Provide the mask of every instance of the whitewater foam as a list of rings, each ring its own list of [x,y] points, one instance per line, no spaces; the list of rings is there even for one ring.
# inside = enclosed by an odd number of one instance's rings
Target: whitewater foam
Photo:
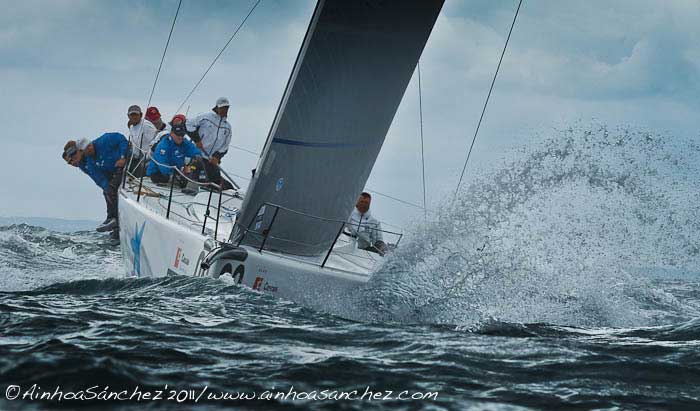
[[[0,271],[2,275],[1,291],[29,290],[58,282],[92,278],[106,278],[124,275],[123,264],[119,251],[112,246],[110,240],[103,235],[92,232],[60,233],[43,228],[20,224],[0,228]]]
[[[613,130],[599,126],[568,129],[536,146],[516,150],[499,170],[479,175],[470,186],[462,190],[455,201],[445,201],[430,221],[414,227],[408,241],[393,255],[360,299],[369,309],[359,315],[372,320],[461,324],[468,327],[495,321],[514,323],[545,323],[578,326],[637,326],[663,323],[669,314],[667,310],[647,309],[651,300],[674,312],[682,312],[685,308],[669,294],[655,288],[644,272],[661,267],[671,267],[690,272],[700,267],[700,214],[700,148],[692,141],[621,128]]]

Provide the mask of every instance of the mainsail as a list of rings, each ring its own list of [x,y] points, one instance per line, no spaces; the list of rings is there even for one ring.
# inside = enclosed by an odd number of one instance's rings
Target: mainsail
[[[410,79],[441,8],[444,0],[319,0],[317,5],[253,178],[249,186],[233,236],[244,244],[259,246],[266,234],[265,248],[298,255],[316,255],[328,250],[338,233],[339,223],[330,220],[346,221],[367,180]]]

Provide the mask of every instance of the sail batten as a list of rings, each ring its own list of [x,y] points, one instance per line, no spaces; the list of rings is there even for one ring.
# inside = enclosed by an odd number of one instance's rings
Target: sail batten
[[[344,221],[348,218],[358,194],[362,191],[444,0],[319,0],[269,134],[254,177],[250,184],[238,221],[239,229],[235,235],[242,236],[246,228],[260,235],[245,235],[242,243],[259,246],[272,221],[272,210],[260,211],[264,204],[274,204],[327,220],[317,220],[301,214],[278,212],[264,247],[292,254],[311,255],[323,253],[332,243],[340,228],[334,220]]]

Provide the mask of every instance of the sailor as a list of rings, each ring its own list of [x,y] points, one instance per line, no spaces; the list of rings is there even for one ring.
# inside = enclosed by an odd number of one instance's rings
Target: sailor
[[[184,167],[186,163],[186,158],[194,159],[202,155],[201,151],[190,140],[185,138],[186,132],[186,126],[182,123],[173,124],[169,135],[158,143],[153,153],[151,162],[149,163],[146,174],[155,183],[167,183],[174,171],[173,167],[180,169]]]
[[[211,111],[200,115],[193,119],[189,119],[186,124],[188,133],[192,140],[208,159],[212,165],[218,166],[221,160],[228,150],[232,134],[231,126],[227,120],[227,117],[230,104],[228,98],[222,97],[216,100],[216,104]]]
[[[76,157],[80,155],[77,142],[73,140],[69,140],[64,147],[64,150],[62,156],[66,163],[72,166],[81,168],[99,187],[103,188],[105,182],[109,179],[101,173],[97,171],[93,165],[94,161],[89,158],[83,158],[77,163],[73,161]],[[113,215],[110,199],[106,191],[103,190],[103,196],[105,200],[107,215],[104,221],[98,226],[97,231],[103,231],[106,229],[106,225],[111,222]],[[92,172],[87,172],[87,163],[91,164],[89,168]],[[85,163],[85,167],[80,167],[79,162]],[[81,146],[83,146],[85,140],[80,140]]]
[[[86,174],[102,189],[107,207],[107,218],[103,224],[96,229],[100,232],[114,230],[112,236],[118,239],[118,190],[128,153],[128,142],[124,135],[117,133],[106,133],[94,140],[82,139],[77,141],[69,140],[64,147],[63,158],[71,165],[79,168]]]
[[[147,108],[145,118],[154,125],[157,134],[167,130],[169,130],[168,124],[162,121],[161,115],[157,107],[153,106]]]
[[[149,121],[143,118],[141,108],[137,105],[133,105],[128,108],[128,118],[129,138],[132,148],[133,158],[130,164],[130,171],[138,176],[142,175],[137,168],[142,168],[142,165],[146,158],[150,156],[149,148],[152,143],[157,131],[155,126]]]
[[[188,119],[186,123],[188,134],[192,140],[202,152],[204,157],[208,158],[208,162],[204,162],[205,170],[209,180],[221,185],[223,190],[233,187],[227,180],[221,177],[221,173],[219,168],[221,160],[228,151],[232,135],[231,126],[227,120],[228,111],[230,105],[229,100],[225,97],[220,97],[211,111],[200,115],[192,120]]]
[[[151,152],[155,151],[156,146],[165,138],[166,138],[170,135],[171,127],[176,124],[184,124],[186,120],[185,115],[181,114],[176,114],[165,129],[157,134],[151,147]]]
[[[369,210],[371,202],[371,195],[366,192],[362,192],[359,197],[346,226],[349,229],[350,235],[358,239],[358,248],[378,253],[382,255],[388,250],[383,240],[380,222],[372,216]]]

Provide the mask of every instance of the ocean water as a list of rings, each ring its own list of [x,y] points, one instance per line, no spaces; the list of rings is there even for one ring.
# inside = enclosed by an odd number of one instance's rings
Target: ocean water
[[[560,410],[700,410],[700,146],[692,140],[597,125],[561,130],[537,146],[511,152],[500,168],[478,176],[454,201],[447,198],[427,222],[411,227],[407,240],[388,260],[369,285],[318,312],[232,284],[231,280],[176,277],[153,279],[124,278],[121,256],[105,237],[91,231],[58,232],[31,225],[0,226],[0,410],[255,409]]]

